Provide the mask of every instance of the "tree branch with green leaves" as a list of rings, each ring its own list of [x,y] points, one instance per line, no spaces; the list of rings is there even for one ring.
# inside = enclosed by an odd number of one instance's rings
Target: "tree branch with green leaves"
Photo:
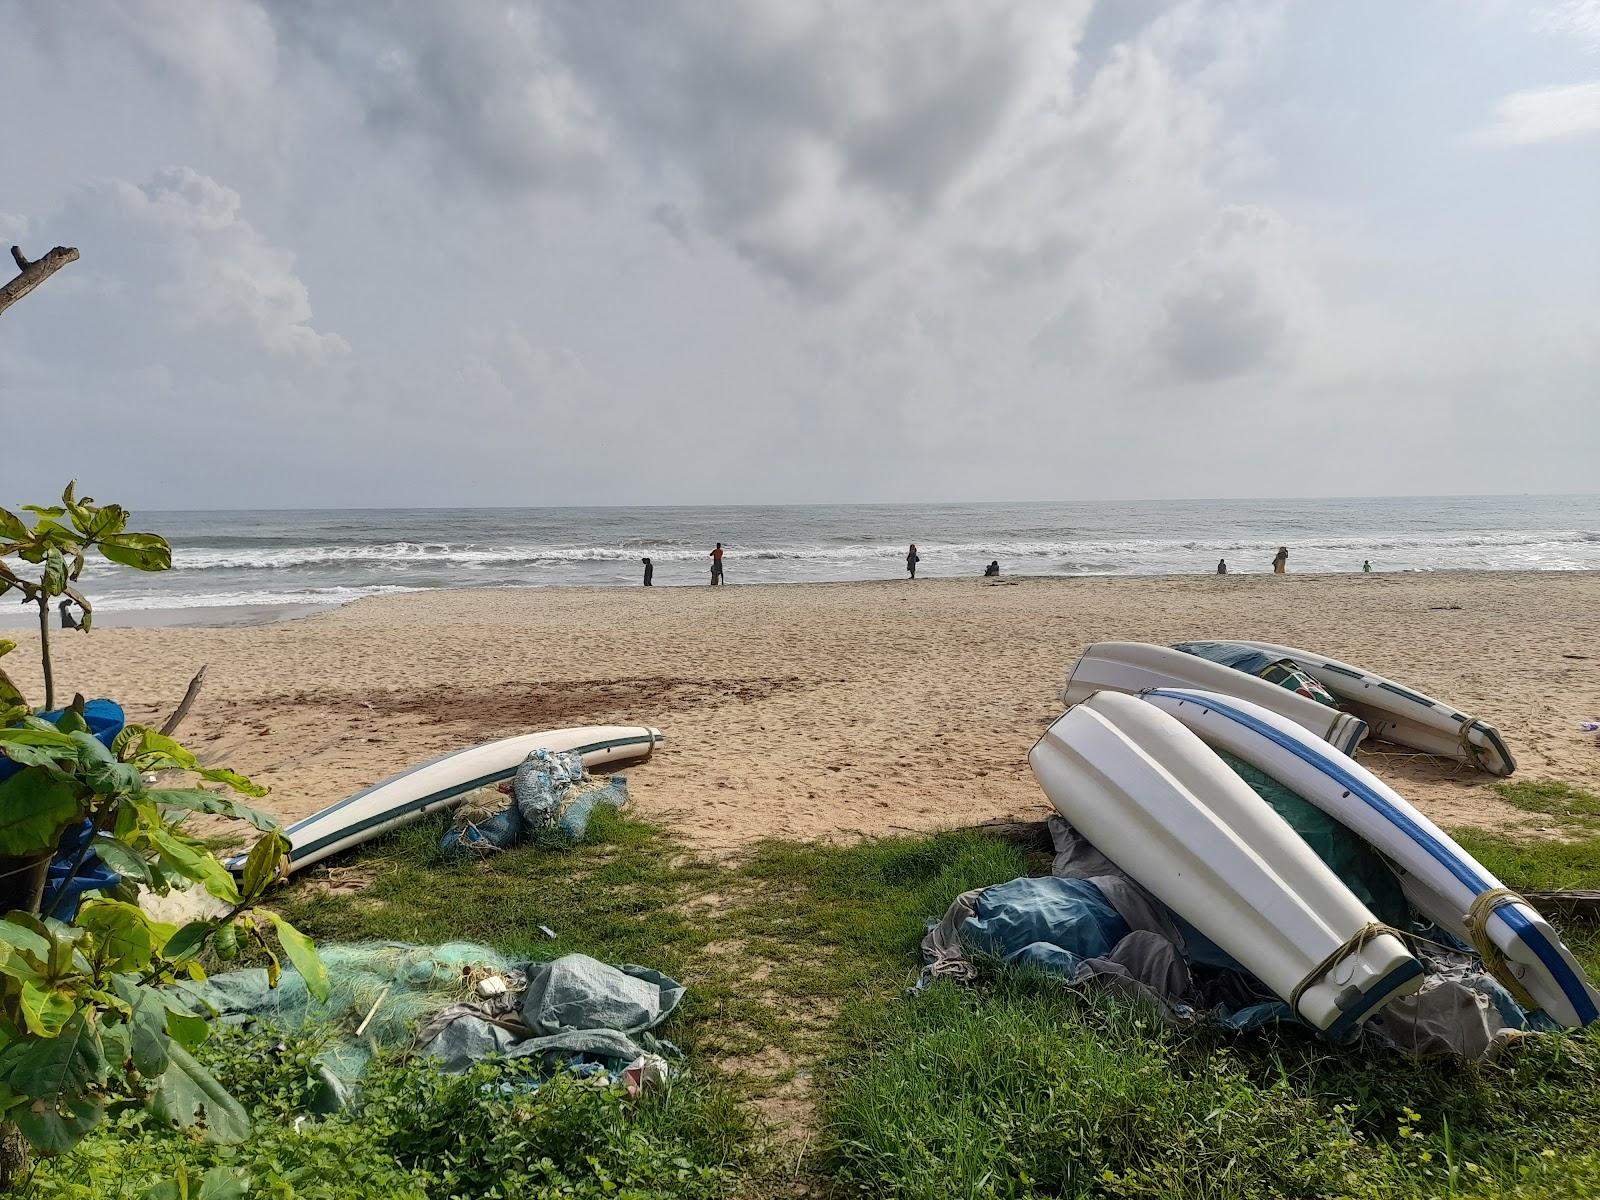
[[[45,705],[34,710],[10,677],[0,670],[0,761],[9,760],[13,771],[0,782],[0,1119],[12,1124],[39,1153],[63,1153],[99,1123],[110,1104],[132,1102],[219,1140],[237,1140],[249,1131],[246,1113],[188,1052],[210,1035],[210,1019],[192,1008],[176,984],[204,979],[202,953],[231,960],[245,945],[265,957],[272,984],[280,978],[280,953],[300,972],[313,996],[326,996],[327,976],[309,939],[260,900],[287,871],[290,841],[272,818],[246,803],[267,791],[233,770],[206,765],[176,740],[158,730],[128,725],[108,747],[92,732],[81,694],[56,713],[48,644],[50,601],[66,595],[83,609],[82,629],[92,626],[92,606],[75,586],[90,552],[138,570],[165,570],[171,566],[171,548],[158,534],[126,532],[127,511],[76,497],[69,484],[59,506],[23,506],[34,522],[0,508],[0,593],[14,590],[40,611]],[[44,886],[49,865],[71,830],[86,831],[68,879],[94,854],[121,880],[65,919],[64,886],[47,902]],[[184,827],[197,814],[244,823],[260,833],[237,876]],[[154,919],[138,903],[139,897],[198,887],[212,896],[219,913],[178,926]],[[5,562],[8,557],[40,569],[37,575]],[[16,643],[0,639],[0,657],[15,650]]]

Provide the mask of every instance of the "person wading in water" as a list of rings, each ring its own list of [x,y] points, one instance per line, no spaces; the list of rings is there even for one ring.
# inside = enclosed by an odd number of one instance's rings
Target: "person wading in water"
[[[913,542],[909,547],[906,559],[906,568],[910,578],[914,580],[916,576],[916,567],[920,559],[916,546]]]
[[[718,542],[710,555],[712,560],[710,585],[715,586],[724,582],[723,571],[723,548],[722,543]]]
[[[1280,546],[1274,559],[1272,564],[1274,573],[1281,575],[1286,574],[1286,566],[1288,558],[1288,551],[1286,547]]]

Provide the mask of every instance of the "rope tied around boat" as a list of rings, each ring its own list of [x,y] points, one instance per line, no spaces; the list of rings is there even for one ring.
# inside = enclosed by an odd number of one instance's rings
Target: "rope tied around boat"
[[[1322,960],[1292,989],[1289,999],[1290,1008],[1298,1017],[1300,1000],[1305,991],[1320,981],[1324,974],[1349,955],[1357,954],[1370,942],[1383,935],[1392,935],[1403,941],[1403,934],[1385,923],[1374,921],[1362,926],[1359,930]]]
[[[1493,942],[1488,933],[1488,920],[1500,906],[1511,904],[1529,904],[1526,899],[1511,889],[1501,886],[1482,892],[1473,901],[1463,920],[1473,946],[1490,974],[1525,1008],[1531,1010],[1541,1008],[1540,1004],[1511,971],[1509,961],[1499,946]]]

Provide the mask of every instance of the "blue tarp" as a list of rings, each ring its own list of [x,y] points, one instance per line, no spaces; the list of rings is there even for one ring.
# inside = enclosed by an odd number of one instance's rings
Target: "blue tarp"
[[[79,855],[93,836],[93,825],[87,820],[64,831],[49,870],[41,908],[45,914],[69,921],[75,916],[84,894],[114,888],[121,878],[103,864],[91,849],[79,864]],[[92,735],[108,748],[124,728],[125,716],[122,708],[109,699],[87,700],[83,715]],[[0,784],[22,769],[19,763],[0,756]],[[66,710],[59,709],[38,714],[45,720],[55,722]]]
[[[480,853],[509,848],[546,833],[557,832],[567,843],[583,841],[591,815],[598,804],[622,809],[627,803],[627,778],[616,775],[603,782],[589,776],[578,752],[533,751],[518,769],[511,786],[512,799],[506,808],[488,819],[448,830],[440,842],[440,851],[450,855]]]

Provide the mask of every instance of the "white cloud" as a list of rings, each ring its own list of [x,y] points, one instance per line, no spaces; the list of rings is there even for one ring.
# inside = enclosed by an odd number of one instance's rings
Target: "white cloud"
[[[1492,145],[1521,145],[1578,139],[1600,135],[1600,82],[1529,89],[1508,95],[1497,104],[1492,122],[1475,135],[1477,141]]]
[[[242,215],[240,194],[187,166],[160,169],[143,187],[118,180],[104,190],[112,216],[124,225],[116,236],[126,238],[144,263],[138,275],[122,282],[156,289],[165,309],[188,327],[233,326],[250,330],[267,349],[279,354],[315,359],[349,350],[343,337],[314,330],[308,289],[296,273],[293,253],[270,244]]]
[[[1539,6],[1535,12],[1535,25],[1544,31],[1570,37],[1593,49],[1600,50],[1600,0],[1556,0]]]

